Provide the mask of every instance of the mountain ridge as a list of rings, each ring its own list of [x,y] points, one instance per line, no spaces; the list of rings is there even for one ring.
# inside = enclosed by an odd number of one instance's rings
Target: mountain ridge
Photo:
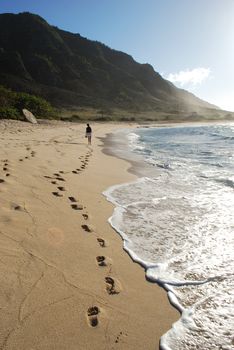
[[[57,107],[72,108],[86,106],[86,107],[116,109],[138,112],[143,111],[174,113],[199,113],[209,110],[219,111],[219,108],[200,99],[191,93],[176,87],[170,82],[166,80],[147,63],[141,64],[135,61],[131,55],[112,49],[102,43],[85,38],[80,35],[69,32],[50,25],[40,16],[26,12],[18,14],[0,14],[0,84],[16,90],[36,94],[45,98]]]

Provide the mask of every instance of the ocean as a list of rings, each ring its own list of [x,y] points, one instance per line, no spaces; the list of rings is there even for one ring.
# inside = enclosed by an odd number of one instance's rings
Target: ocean
[[[109,220],[114,229],[122,236],[125,250],[145,268],[147,279],[159,284],[167,291],[171,304],[180,311],[181,317],[161,339],[160,348],[164,350],[191,350],[195,349],[206,350],[234,350],[234,123],[210,125],[186,125],[150,127],[121,131],[114,136],[116,140],[113,152],[117,155],[130,160],[137,166],[139,179],[131,183],[116,185],[106,190],[103,195],[116,206]]]

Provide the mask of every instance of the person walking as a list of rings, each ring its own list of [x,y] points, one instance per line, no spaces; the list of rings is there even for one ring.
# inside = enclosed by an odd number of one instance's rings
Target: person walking
[[[89,124],[88,123],[86,129],[86,133],[85,137],[89,138],[88,139],[88,145],[91,145],[92,131],[92,130]]]

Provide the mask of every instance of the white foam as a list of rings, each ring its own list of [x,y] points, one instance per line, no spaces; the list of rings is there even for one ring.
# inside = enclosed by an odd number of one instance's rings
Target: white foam
[[[228,350],[232,348],[231,340],[231,330],[234,325],[234,310],[229,306],[233,304],[233,269],[233,250],[234,240],[233,235],[234,219],[231,208],[234,208],[233,194],[230,190],[230,186],[223,186],[223,182],[215,181],[208,181],[212,177],[219,178],[219,168],[214,170],[196,160],[193,164],[189,160],[182,161],[178,158],[172,165],[173,171],[164,167],[156,178],[143,177],[134,182],[113,186],[103,193],[116,207],[112,216],[109,221],[113,228],[122,236],[124,248],[133,259],[145,268],[147,279],[157,282],[167,290],[170,302],[181,312],[181,319],[162,337],[160,345],[163,350],[175,350],[199,348],[206,350],[222,348]],[[132,134],[134,142],[139,139]],[[215,341],[219,347],[212,347]]]

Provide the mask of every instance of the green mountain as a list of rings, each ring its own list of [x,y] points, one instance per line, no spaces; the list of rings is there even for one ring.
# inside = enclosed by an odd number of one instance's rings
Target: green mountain
[[[169,113],[201,113],[201,111],[213,111],[218,108],[196,97],[192,94],[184,90],[176,88],[173,84],[163,78],[148,64],[139,64],[128,54],[114,50],[99,42],[89,40],[77,34],[70,33],[48,24],[43,18],[30,13],[10,14],[0,14],[0,84],[17,91],[31,93],[45,98],[55,106],[67,108],[90,107],[100,109],[104,108],[138,112],[145,111]]]

